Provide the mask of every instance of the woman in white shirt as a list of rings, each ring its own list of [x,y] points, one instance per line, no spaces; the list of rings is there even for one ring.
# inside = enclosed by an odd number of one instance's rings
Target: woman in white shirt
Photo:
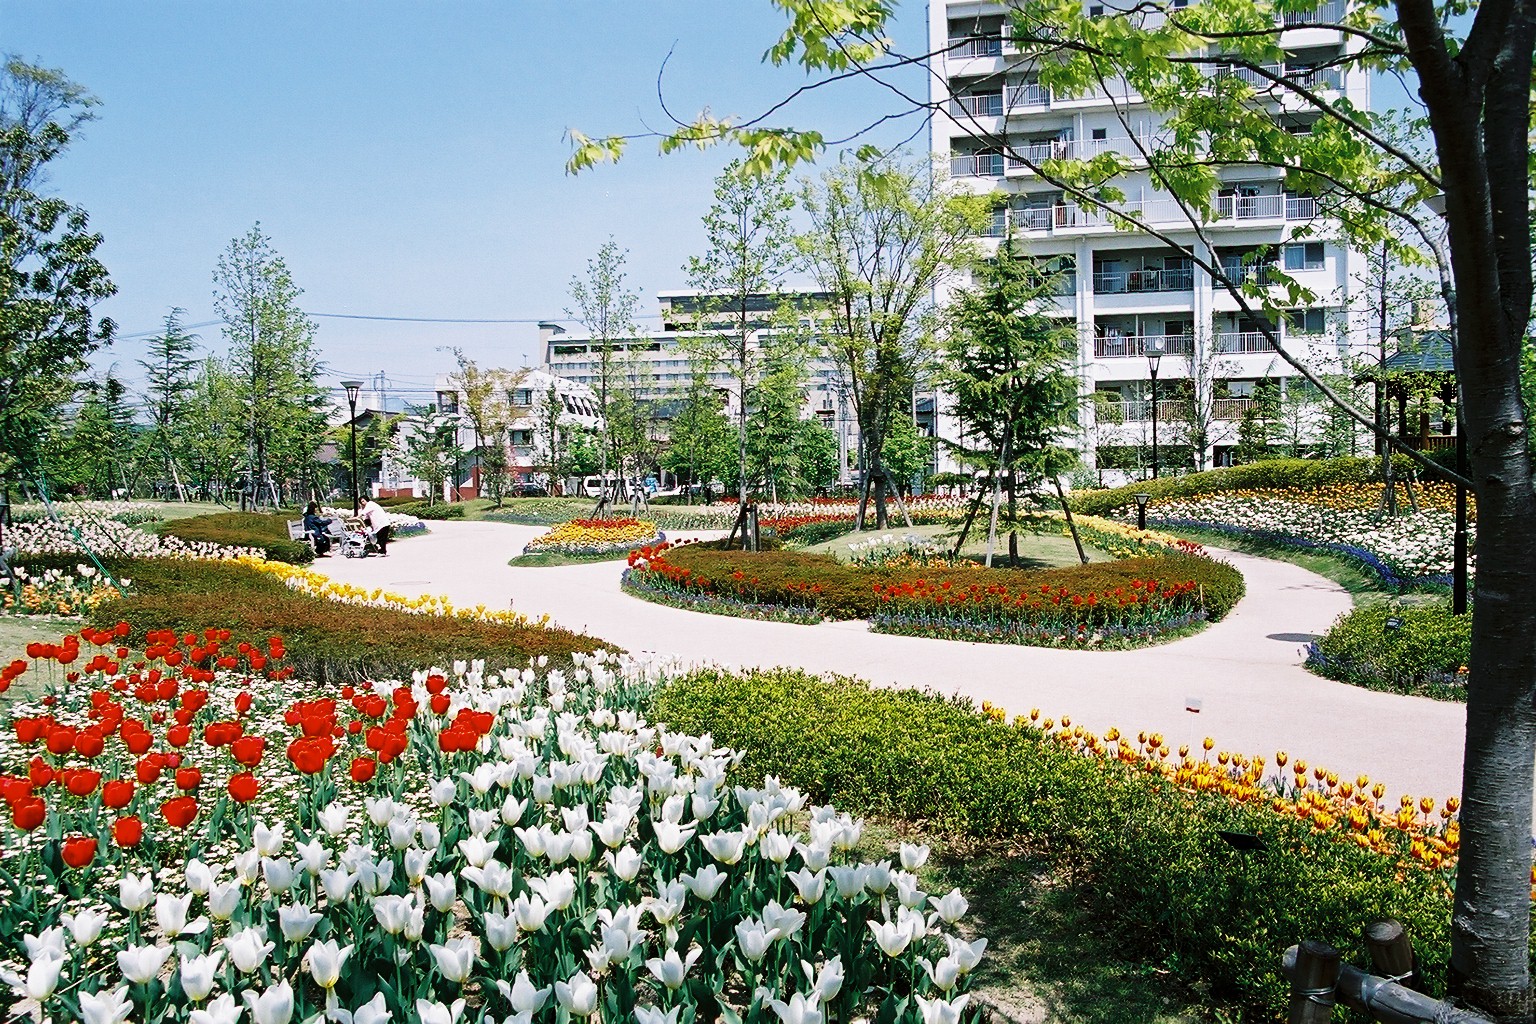
[[[387,556],[387,545],[392,528],[390,514],[371,497],[364,503],[359,514],[377,544],[381,556]]]

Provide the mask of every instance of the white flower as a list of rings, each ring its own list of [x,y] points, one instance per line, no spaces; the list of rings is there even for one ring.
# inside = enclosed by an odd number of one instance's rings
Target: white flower
[[[929,858],[930,850],[927,845],[901,843],[899,850],[899,857],[902,868],[907,871],[912,872],[917,870],[925,864]]]
[[[768,1003],[783,1024],[822,1024],[823,1017],[814,998],[808,999],[802,993],[793,993],[788,1003],[778,999],[772,999]]]
[[[232,963],[239,972],[249,974],[265,963],[275,946],[275,942],[265,941],[265,930],[258,928],[243,928],[222,940]]]
[[[636,878],[643,863],[643,858],[639,852],[630,846],[625,846],[609,853],[605,856],[611,863],[615,876],[626,882],[631,882]]]
[[[82,1024],[124,1024],[134,1009],[134,1004],[128,997],[128,985],[121,985],[114,990],[92,993],[83,991],[79,995],[79,1002]]]
[[[578,971],[565,981],[556,981],[554,985],[556,999],[560,1007],[575,1016],[589,1016],[595,1011],[598,998],[598,990],[592,978],[586,974]]]
[[[372,904],[374,915],[380,926],[390,935],[397,935],[406,930],[413,905],[410,896],[382,895],[374,897]]]
[[[953,954],[940,959],[936,964],[925,958],[919,958],[919,962],[935,987],[947,993],[955,986],[961,973],[958,959]]]
[[[183,992],[194,1002],[200,1002],[208,997],[214,988],[225,953],[217,950],[209,954],[192,957],[183,956],[180,966],[180,979]]]
[[[747,919],[736,923],[735,930],[739,949],[744,957],[752,963],[762,959],[773,941],[780,937],[776,931],[765,927],[761,922],[751,919]]]
[[[237,1024],[244,1010],[235,1000],[232,995],[225,993],[218,997],[205,1008],[193,1009],[189,1018],[189,1024]]]
[[[153,900],[154,895],[152,875],[146,872],[141,878],[130,874],[119,880],[118,886],[119,894],[119,903],[126,912],[139,912],[147,908]]]
[[[339,982],[341,972],[354,948],[353,944],[341,947],[335,940],[318,941],[311,945],[306,955],[308,968],[313,979],[320,988],[329,991]]]
[[[320,826],[329,836],[336,837],[346,831],[349,825],[349,814],[345,805],[339,802],[333,802],[320,811],[317,816]]]
[[[874,936],[876,943],[886,955],[894,958],[900,956],[905,950],[912,940],[911,930],[898,922],[881,922],[869,921],[868,925]]]
[[[295,844],[295,850],[301,859],[303,870],[312,877],[317,875],[329,865],[330,851],[316,838],[307,843]]]
[[[471,835],[460,841],[457,845],[459,851],[473,868],[483,868],[497,853],[498,844],[478,835]]]
[[[715,833],[702,836],[701,840],[707,852],[721,862],[728,865],[736,864],[743,855],[749,833],[744,830]]]
[[[819,1002],[825,1003],[835,998],[841,990],[845,979],[844,970],[840,954],[823,964],[819,972],[815,971],[809,962],[801,961],[801,966],[814,995]]]
[[[188,890],[196,895],[206,895],[216,881],[215,871],[199,859],[188,860],[185,871],[185,879]]]
[[[703,950],[697,945],[693,945],[684,959],[680,956],[675,948],[669,948],[663,958],[651,958],[646,961],[646,967],[660,983],[670,990],[676,990],[684,983],[688,972],[701,956]]]
[[[478,953],[478,940],[471,937],[461,937],[448,940],[445,944],[429,944],[429,950],[440,973],[448,980],[461,985],[471,977]]]
[[[658,847],[665,853],[669,855],[676,854],[694,836],[695,826],[684,827],[670,822],[658,820],[652,822]]]
[[[511,908],[519,929],[528,932],[535,932],[542,928],[549,912],[547,905],[540,896],[523,893],[518,895]]]
[[[794,885],[801,899],[808,904],[815,904],[821,899],[825,891],[826,871],[811,872],[807,869],[802,869],[786,875]]]
[[[218,920],[223,921],[229,920],[239,906],[241,897],[241,888],[239,882],[232,882],[214,885],[207,896],[209,915]]]
[[[155,914],[158,925],[167,937],[173,939],[182,935],[197,935],[207,929],[209,922],[207,918],[201,916],[190,922],[187,919],[193,894],[189,893],[181,897],[175,897],[162,892],[156,897]]]
[[[92,910],[84,910],[77,914],[63,913],[60,918],[76,944],[82,947],[89,947],[97,941],[108,919],[105,914]]]
[[[251,1014],[254,1024],[289,1024],[294,1010],[294,994],[288,982],[282,981],[258,994],[250,990],[245,991],[243,995]]]
[[[329,900],[333,903],[345,902],[349,897],[353,888],[360,878],[357,874],[348,872],[344,867],[321,871],[318,876],[319,881]]]
[[[14,994],[21,999],[45,1000],[51,997],[57,985],[60,972],[66,961],[62,956],[48,955],[31,961],[25,978],[8,969],[0,969],[0,981],[10,986]]]
[[[636,1024],[678,1024],[681,1006],[674,1006],[664,1013],[658,1009],[640,1005],[634,1007],[634,1015]]]
[[[552,910],[562,911],[568,908],[574,899],[576,888],[575,875],[568,869],[543,877],[528,877],[527,882],[529,888],[543,897]]]
[[[117,963],[125,979],[134,984],[146,984],[157,977],[173,951],[172,946],[132,946],[118,952],[116,956]]]
[[[282,848],[286,840],[286,826],[280,822],[274,827],[268,827],[263,821],[257,820],[253,826],[253,843],[257,853],[261,857],[270,857],[279,852]]]
[[[274,895],[286,892],[294,885],[297,875],[295,868],[287,858],[263,858],[261,862],[262,875],[269,889]]]
[[[923,1020],[923,1024],[958,1024],[964,1009],[970,998],[969,994],[964,994],[951,1001],[940,998],[928,999],[920,995],[916,996]]]
[[[434,783],[429,792],[429,797],[432,803],[439,808],[446,807],[456,801],[457,787],[455,781],[451,778],[444,778]]]
[[[706,864],[694,874],[682,873],[678,878],[696,898],[703,901],[713,900],[728,876],[712,864]]]
[[[781,864],[785,862],[794,848],[794,838],[786,833],[775,831],[771,831],[762,836],[759,842],[759,849],[763,857],[774,863]]]
[[[794,935],[803,925],[806,919],[806,914],[796,909],[783,907],[776,901],[770,901],[763,910],[762,917],[765,926],[777,932],[779,938],[786,938]]]
[[[963,917],[968,909],[968,903],[958,888],[954,888],[942,898],[929,896],[929,901],[935,909],[939,918],[949,924],[953,925]]]
[[[455,999],[451,1006],[444,1006],[443,1004],[422,999],[416,999],[416,1008],[417,1020],[422,1024],[457,1024],[463,1014],[466,1003],[464,998]]]
[[[541,1009],[550,997],[551,987],[536,988],[525,970],[520,969],[514,981],[504,993],[515,1012],[522,1014],[532,1014]],[[498,982],[499,986],[505,982]]]
[[[456,878],[451,874],[445,873],[426,876],[423,880],[426,886],[431,904],[439,913],[447,913],[457,901]]]
[[[280,929],[285,941],[293,943],[304,942],[322,919],[322,914],[312,912],[308,906],[300,903],[278,907],[278,913]]]
[[[984,937],[968,944],[951,936],[945,936],[950,955],[954,957],[958,964],[961,973],[965,973],[975,968],[983,956],[988,940]]]

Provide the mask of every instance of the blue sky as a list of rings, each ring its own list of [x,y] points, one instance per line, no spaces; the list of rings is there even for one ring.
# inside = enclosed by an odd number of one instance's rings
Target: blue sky
[[[782,29],[782,17],[764,0],[365,2],[79,2],[75,0],[0,0],[1,49],[64,71],[104,101],[95,120],[55,166],[50,188],[89,211],[119,295],[101,306],[126,336],[156,329],[170,306],[185,307],[188,322],[212,320],[211,275],[221,249],[259,220],[284,256],[311,312],[440,317],[535,318],[561,315],[569,281],[610,234],[630,252],[628,281],[654,313],[654,291],[685,286],[681,264],[700,247],[712,179],[730,156],[725,150],[657,157],[653,141],[638,141],[623,163],[566,177],[567,127],[603,135],[665,124],[656,97],[656,76],[669,50],[666,99],[677,113],[753,114],[805,81],[798,69],[763,67],[759,57]],[[319,319],[319,343],[336,377],[384,372],[403,385],[423,386],[452,362],[437,346],[458,345],[489,365],[519,365],[537,357],[535,326],[402,324]],[[871,86],[837,87],[792,106],[787,121],[834,133],[890,110],[892,99]],[[924,4],[909,0],[895,28],[899,46],[917,52],[924,38]],[[97,361],[135,380],[143,341],[125,336]],[[198,328],[206,348],[223,349],[218,326]],[[910,123],[876,138],[890,143],[918,126]]]

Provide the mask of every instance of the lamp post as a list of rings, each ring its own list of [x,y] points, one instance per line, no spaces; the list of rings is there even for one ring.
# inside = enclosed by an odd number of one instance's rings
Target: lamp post
[[[356,404],[363,381],[349,380],[340,382],[346,393],[349,405],[350,421],[350,445],[351,485],[354,517],[359,513],[359,494],[357,466]]]
[[[1133,496],[1137,506],[1137,528],[1142,531],[1146,531],[1146,509],[1151,496],[1149,493],[1136,493]]]
[[[1156,479],[1159,475],[1158,423],[1158,395],[1157,391],[1158,371],[1163,352],[1161,339],[1153,339],[1144,346],[1144,353],[1147,359],[1151,378],[1151,414],[1152,436],[1152,476]]]

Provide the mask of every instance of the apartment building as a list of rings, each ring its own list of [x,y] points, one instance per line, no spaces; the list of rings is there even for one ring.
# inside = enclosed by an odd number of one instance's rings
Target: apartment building
[[[1173,396],[1199,391],[1209,428],[1203,464],[1223,464],[1237,440],[1237,424],[1266,379],[1290,390],[1296,372],[1271,350],[1259,325],[1241,315],[1237,301],[1190,257],[1217,263],[1233,277],[1262,283],[1277,265],[1313,292],[1318,302],[1288,311],[1278,326],[1284,349],[1317,368],[1338,367],[1359,331],[1351,322],[1352,296],[1364,271],[1363,258],[1335,240],[1313,197],[1286,192],[1280,170],[1224,171],[1214,217],[1199,238],[1176,201],[1153,187],[1140,154],[1155,148],[1162,120],[1121,83],[1084,97],[1056,96],[1038,81],[1038,56],[1021,52],[1008,36],[1003,4],[962,0],[931,0],[928,14],[934,100],[944,111],[932,121],[932,146],[958,186],[1005,196],[985,234],[990,247],[1011,236],[1018,251],[1058,268],[1060,314],[1078,325],[1080,374],[1085,395],[1081,442],[1087,456],[1122,465],[1127,452],[1144,448],[1152,417],[1150,352],[1162,352],[1157,371],[1161,440],[1172,455],[1188,437],[1189,404]],[[1128,157],[1133,167],[1118,184],[1128,199],[1123,206],[1177,244],[1173,247],[1147,233],[1119,229],[1101,212],[1083,209],[1026,166],[1048,158],[1089,158],[1108,151]],[[1303,27],[1283,31],[1284,62],[1266,70],[1302,82],[1322,96],[1345,96],[1358,107],[1369,106],[1368,78],[1326,65],[1352,43],[1337,32]],[[1277,122],[1292,132],[1307,133],[1316,114],[1278,97],[1268,103]],[[1211,73],[1261,77],[1213,60]],[[1104,5],[1089,4],[1089,15],[1104,15]]]

